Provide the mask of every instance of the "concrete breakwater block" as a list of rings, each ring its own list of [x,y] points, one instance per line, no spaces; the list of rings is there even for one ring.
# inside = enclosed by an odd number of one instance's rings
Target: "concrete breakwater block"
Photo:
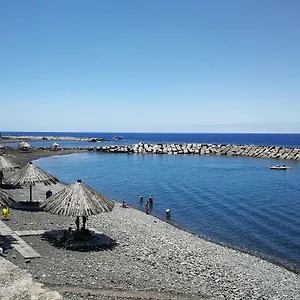
[[[201,155],[214,155],[237,156],[242,156],[266,158],[285,159],[300,160],[300,148],[294,148],[274,146],[241,145],[219,144],[153,144],[139,143],[139,144],[120,146],[111,146],[97,147],[96,151],[112,153],[125,153],[148,154],[170,154]]]

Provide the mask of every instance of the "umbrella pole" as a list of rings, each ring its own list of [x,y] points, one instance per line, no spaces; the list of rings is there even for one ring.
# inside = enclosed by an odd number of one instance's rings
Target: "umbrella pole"
[[[30,202],[32,202],[32,185],[30,185]]]
[[[86,216],[82,216],[83,225],[83,229],[85,232],[86,227],[86,223],[87,219]]]
[[[76,219],[75,223],[76,225],[76,226],[78,233],[80,229],[79,228],[80,223],[79,216],[77,216]]]

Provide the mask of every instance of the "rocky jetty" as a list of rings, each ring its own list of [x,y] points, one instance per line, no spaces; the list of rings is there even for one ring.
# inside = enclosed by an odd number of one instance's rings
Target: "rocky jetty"
[[[168,154],[172,155],[181,154],[206,155],[217,155],[238,156],[242,156],[264,158],[275,159],[296,160],[300,160],[300,148],[292,148],[277,146],[267,146],[245,145],[216,144],[197,144],[193,143],[185,144],[160,144],[140,143],[135,145],[117,146],[111,145],[96,148],[96,151],[114,153],[126,153],[149,154]]]
[[[160,143],[156,144],[139,142],[141,143],[130,145],[109,145],[101,144],[104,146],[92,147],[84,147],[78,148],[62,147],[63,150],[86,151],[94,151],[112,153],[125,153],[148,154],[166,154],[173,155],[180,154],[203,155],[216,155],[239,156],[288,160],[300,160],[300,148],[295,148],[280,146],[239,145],[225,144],[188,143],[176,143],[166,144]],[[107,140],[100,138],[65,137],[61,137],[49,136],[45,137],[21,136],[2,137],[1,142],[14,141],[23,140],[32,141],[59,141],[70,141],[93,142],[106,142]],[[51,147],[40,147],[37,149],[51,150]],[[0,146],[0,148],[5,148],[5,146]]]

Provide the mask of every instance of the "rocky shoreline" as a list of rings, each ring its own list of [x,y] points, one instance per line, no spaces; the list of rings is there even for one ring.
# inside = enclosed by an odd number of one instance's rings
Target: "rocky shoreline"
[[[88,252],[78,252],[57,248],[51,245],[40,236],[32,236],[24,237],[25,241],[43,257],[27,261],[11,248],[6,254],[6,259],[32,274],[34,279],[49,288],[60,292],[65,299],[205,299],[299,299],[300,291],[300,275],[287,270],[257,257],[218,245],[181,230],[152,216],[132,208],[122,208],[118,203],[112,213],[102,214],[89,218],[87,227],[96,229],[118,242],[117,246],[111,250]],[[74,227],[74,220],[69,218],[61,217],[44,212],[31,212],[19,210],[12,210],[12,219],[6,223],[12,230],[29,230],[66,228],[70,225]],[[6,154],[11,154],[15,160],[24,165],[28,160],[56,154],[50,151],[36,150],[26,156],[16,151],[11,153],[6,149]],[[17,200],[27,199],[29,192],[27,188],[6,190]],[[43,185],[36,185],[33,190],[33,199],[40,200],[44,198],[47,187]],[[50,186],[54,193],[63,188],[62,184]],[[65,154],[63,150],[58,154]]]

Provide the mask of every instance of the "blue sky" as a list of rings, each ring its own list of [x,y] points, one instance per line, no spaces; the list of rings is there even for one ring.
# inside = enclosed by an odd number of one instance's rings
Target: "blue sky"
[[[0,106],[1,112],[0,131],[78,131],[101,132],[300,132],[300,0],[253,0],[249,1],[231,0],[190,1],[166,0],[93,0],[86,1],[68,0],[34,1],[0,0]]]

